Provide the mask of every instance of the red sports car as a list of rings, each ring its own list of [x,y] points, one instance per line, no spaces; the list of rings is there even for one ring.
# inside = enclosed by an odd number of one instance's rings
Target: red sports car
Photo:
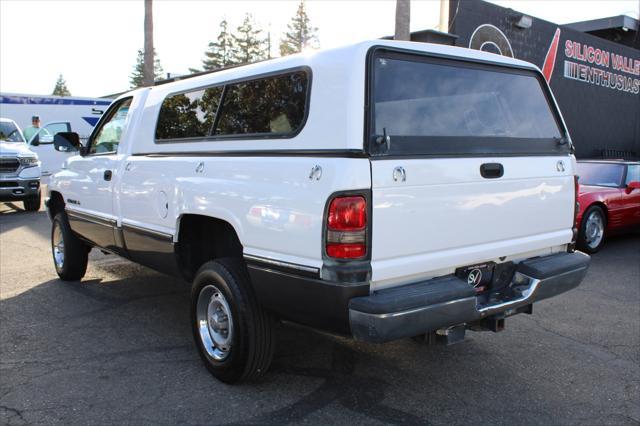
[[[578,162],[577,173],[579,177],[579,210],[576,221],[578,229],[578,248],[588,253],[595,253],[602,247],[605,235],[628,231],[634,228],[640,228],[640,162],[615,160],[586,160]]]

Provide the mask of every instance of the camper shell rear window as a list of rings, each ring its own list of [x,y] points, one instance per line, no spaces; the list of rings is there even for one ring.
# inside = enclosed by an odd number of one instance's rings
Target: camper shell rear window
[[[566,136],[546,85],[539,74],[531,70],[379,49],[370,54],[368,68],[368,133],[366,142],[372,155],[519,155],[551,155],[570,151]]]
[[[310,85],[310,69],[306,68],[282,71],[276,74],[264,75],[238,81],[227,82],[168,95],[160,107],[155,136],[158,143],[239,138],[290,138],[300,132],[305,123],[308,112]]]

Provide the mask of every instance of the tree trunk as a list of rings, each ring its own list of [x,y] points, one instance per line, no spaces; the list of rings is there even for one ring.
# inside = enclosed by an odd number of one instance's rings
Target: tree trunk
[[[410,0],[396,0],[395,34],[394,39],[397,40],[410,40]]]
[[[449,32],[449,0],[440,0],[440,14],[439,27],[439,31],[447,33]]]
[[[154,72],[154,57],[153,34],[153,23],[152,4],[152,0],[145,0],[144,36],[144,53],[143,82],[144,86],[153,86],[155,77]]]

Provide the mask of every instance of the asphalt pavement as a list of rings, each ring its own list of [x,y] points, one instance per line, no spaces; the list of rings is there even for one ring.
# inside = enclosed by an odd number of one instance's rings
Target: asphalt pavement
[[[260,383],[228,386],[210,376],[197,355],[189,328],[189,284],[93,249],[87,274],[80,284],[58,281],[53,267],[49,245],[50,223],[44,212],[24,213],[21,203],[0,205],[0,424],[219,424],[223,423],[260,424],[308,423],[313,424],[513,424],[640,425],[640,235],[632,235],[611,239],[594,259],[586,279],[578,289],[535,305],[532,314],[508,318],[503,333],[468,333],[465,342],[448,347],[428,347],[407,339],[383,345],[366,344],[296,326],[280,325],[278,332],[278,344],[271,370]]]

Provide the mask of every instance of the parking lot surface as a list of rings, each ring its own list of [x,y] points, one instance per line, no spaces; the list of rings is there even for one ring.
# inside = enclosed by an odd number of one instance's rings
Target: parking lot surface
[[[640,424],[640,235],[611,239],[600,254],[595,255],[587,278],[578,289],[535,305],[533,315],[520,315],[507,320],[504,333],[468,333],[465,342],[448,347],[427,347],[407,339],[384,345],[370,345],[286,324],[279,327],[278,345],[271,370],[261,382],[230,387],[215,380],[201,364],[192,341],[189,324],[189,285],[116,257],[93,250],[87,275],[80,284],[58,281],[52,264],[49,243],[50,223],[44,212],[26,214],[19,205],[0,204],[0,424],[62,423],[67,424],[209,424],[214,423],[269,424],[299,423],[358,424],[418,423],[423,424]]]

